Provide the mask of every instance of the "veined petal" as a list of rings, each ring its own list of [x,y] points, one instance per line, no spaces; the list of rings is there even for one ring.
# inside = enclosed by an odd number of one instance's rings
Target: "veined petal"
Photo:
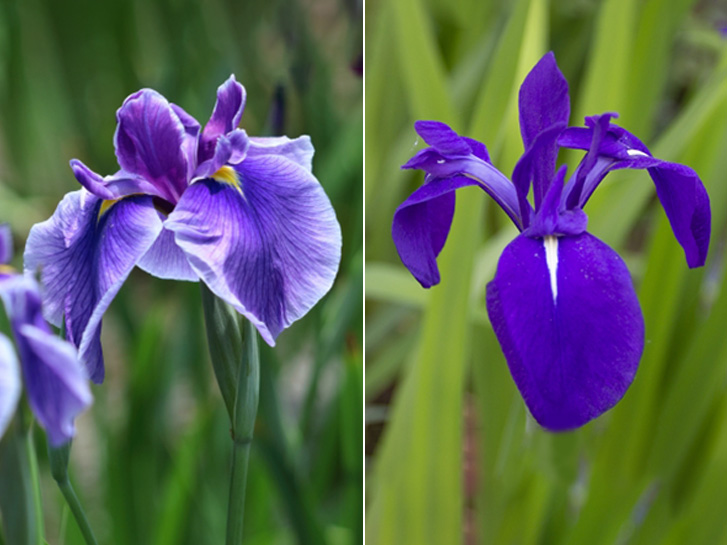
[[[14,348],[10,340],[0,333],[0,438],[3,436],[6,429],[15,412],[16,408],[21,392],[21,383],[18,363]]]
[[[550,52],[543,56],[526,77],[519,91],[519,109],[521,133],[526,151],[532,148],[531,153],[535,155],[532,162],[533,189],[535,206],[537,211],[547,190],[555,168],[558,149],[554,139],[547,139],[547,145],[535,145],[539,135],[555,126],[565,128],[569,120],[570,110],[568,84],[558,67],[553,53]]]
[[[100,215],[102,201],[84,190],[67,194],[50,219],[33,227],[29,234],[24,257],[26,273],[31,275],[40,269],[44,292],[44,311],[48,320],[59,327],[64,316],[67,329],[67,337],[79,350],[79,357],[86,366],[91,379],[98,383],[103,380],[104,370],[99,336],[103,314],[135,265],[154,243],[162,228],[162,222],[149,196],[131,196],[117,202]]]
[[[439,283],[440,277],[437,262],[437,257],[445,244],[451,225],[455,208],[455,191],[463,187],[480,185],[476,180],[463,176],[455,176],[447,178],[431,180],[420,187],[398,207],[394,215],[392,226],[392,237],[402,262],[423,287],[428,288]]]
[[[136,265],[146,272],[158,278],[196,282],[200,279],[197,274],[191,267],[184,252],[176,243],[174,232],[164,228],[151,247]],[[166,219],[160,216],[161,221]]]
[[[255,324],[264,340],[272,345],[280,332],[306,313],[331,287],[340,262],[341,240],[340,227],[328,199],[318,181],[305,169],[283,157],[270,155],[247,159],[235,167],[239,185],[208,179],[196,182],[189,188],[165,223],[166,228],[175,232],[177,244],[184,250],[192,267],[216,295],[224,299]]]
[[[258,157],[264,155],[280,155],[296,163],[310,172],[312,171],[312,160],[314,153],[314,148],[308,135],[303,135],[292,140],[286,136],[274,137],[249,137],[250,146],[246,154],[252,158]]]
[[[199,122],[182,108],[174,103],[170,103],[171,108],[179,118],[184,127],[185,131],[183,138],[182,148],[187,160],[187,179],[191,180],[193,176],[193,172],[198,162],[197,156],[200,132],[201,128]]]
[[[231,75],[217,90],[217,100],[211,117],[205,126],[200,139],[198,157],[199,162],[203,162],[212,157],[218,137],[226,134],[238,127],[245,105],[246,95],[244,87]]]
[[[492,325],[504,353],[514,380],[534,418],[544,427],[553,430],[564,430],[579,427],[614,406],[623,396],[634,378],[644,345],[644,322],[628,270],[618,254],[591,234],[585,233],[574,237],[534,239],[520,234],[504,251],[499,261],[496,276],[487,289],[487,307]]]
[[[158,189],[160,195],[174,204],[187,186],[189,165],[184,145],[188,138],[187,129],[166,99],[154,90],[144,89],[127,98],[117,113],[118,124],[114,137],[117,159],[123,170],[146,179]]]
[[[78,359],[76,351],[72,346],[54,335],[43,319],[41,311],[41,302],[37,284],[32,279],[17,275],[1,283],[0,290],[19,350],[29,403],[42,427],[46,430],[51,444],[57,446],[69,440],[75,433],[74,418],[92,403],[92,399],[85,370]]]

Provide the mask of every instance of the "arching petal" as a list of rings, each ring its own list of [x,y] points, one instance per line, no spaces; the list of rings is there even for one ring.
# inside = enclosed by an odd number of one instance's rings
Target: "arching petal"
[[[217,90],[217,100],[211,117],[205,126],[202,133],[199,146],[198,159],[200,163],[212,157],[218,137],[226,134],[238,127],[245,106],[246,94],[244,87],[231,75]]]
[[[174,232],[164,228],[151,247],[136,265],[146,272],[158,278],[196,282],[200,279],[197,274],[191,267],[184,252],[176,243]]]
[[[103,314],[135,265],[150,248],[162,229],[162,223],[149,196],[132,196],[118,201],[101,214],[102,201],[83,189],[66,195],[50,219],[33,227],[29,234],[24,257],[26,273],[31,275],[40,270],[44,290],[43,299],[46,318],[58,327],[65,316],[68,338],[79,350],[79,357],[86,366],[90,378],[99,384],[104,377],[103,360],[99,338]]]
[[[92,398],[85,369],[79,361],[75,349],[68,343],[54,335],[44,320],[41,311],[41,301],[37,285],[33,280],[18,275],[2,283],[0,290],[19,350],[29,403],[40,424],[46,431],[52,445],[58,446],[71,438],[75,433],[74,418],[92,403]]]
[[[197,120],[189,114],[183,108],[173,103],[169,103],[174,112],[178,116],[184,127],[185,131],[183,138],[182,149],[186,157],[188,169],[187,172],[187,179],[191,180],[193,176],[193,172],[198,162],[197,156],[201,126]]]
[[[514,380],[534,418],[544,427],[553,430],[564,430],[579,427],[614,406],[623,396],[634,378],[644,345],[644,322],[628,270],[619,256],[609,246],[587,233],[578,236],[540,239],[519,235],[504,251],[499,261],[496,276],[487,289],[487,308],[491,323],[504,353]]]
[[[117,113],[118,124],[114,137],[117,159],[123,170],[147,180],[158,189],[159,193],[174,204],[187,186],[189,166],[184,146],[188,138],[187,129],[166,99],[154,90],[143,89],[127,98]]]
[[[76,178],[83,187],[96,196],[105,200],[114,200],[135,194],[142,194],[158,196],[165,199],[165,196],[159,188],[143,178],[127,172],[121,171],[111,176],[103,177],[90,169],[81,160],[71,159],[70,165]]]
[[[280,332],[306,313],[331,287],[340,263],[341,231],[330,203],[318,181],[306,170],[293,162],[279,156],[266,156],[253,159],[249,157],[236,167],[239,186],[209,179],[196,182],[189,188],[165,223],[165,227],[175,232],[177,244],[185,251],[192,267],[216,295],[224,299],[255,324],[264,340],[272,345]]]
[[[249,137],[250,145],[247,154],[252,158],[264,155],[281,155],[296,163],[310,172],[312,169],[312,160],[314,153],[314,149],[308,135],[303,135],[292,140],[286,136],[274,137]]]
[[[455,208],[455,191],[463,187],[472,186],[481,187],[476,180],[463,176],[454,176],[449,178],[431,180],[419,188],[396,209],[392,225],[392,237],[402,262],[423,287],[428,288],[439,283],[440,277],[436,259],[443,248],[450,230]]]
[[[0,438],[3,436],[6,429],[15,412],[16,408],[21,392],[21,383],[17,357],[15,353],[14,348],[10,340],[2,334],[0,334]]]

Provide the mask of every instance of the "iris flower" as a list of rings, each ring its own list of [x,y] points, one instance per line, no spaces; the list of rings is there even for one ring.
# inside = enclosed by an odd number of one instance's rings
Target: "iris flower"
[[[6,265],[12,257],[12,242],[9,228],[5,224],[0,226],[0,292],[20,356],[20,364],[10,340],[0,332],[0,437],[4,433],[15,411],[24,382],[31,408],[42,427],[46,430],[49,441],[53,446],[59,446],[69,440],[75,433],[74,420],[77,415],[88,407],[92,401],[86,371],[78,359],[76,351],[71,345],[54,334],[42,317],[40,292],[35,281],[16,273]]]
[[[523,82],[519,96],[520,125],[525,151],[513,171],[512,182],[492,165],[484,144],[459,135],[442,122],[418,121],[415,129],[429,146],[419,152],[401,168],[425,170],[425,183],[400,205],[394,215],[392,235],[403,263],[426,289],[440,281],[436,260],[445,243],[454,213],[456,189],[476,185],[492,197],[521,231],[500,256],[495,277],[487,286],[487,311],[512,375],[533,417],[544,427],[555,431],[581,426],[617,404],[633,381],[644,346],[644,321],[629,273],[619,254],[587,231],[587,217],[582,208],[608,172],[620,169],[647,169],[675,236],[683,248],[689,268],[704,265],[709,244],[711,215],[708,196],[697,174],[688,167],[654,158],[642,142],[624,129],[612,123],[613,113],[587,118],[585,127],[567,128],[570,111],[567,83],[550,52],[539,61]],[[585,155],[566,184],[566,166],[555,169],[559,147],[586,150]],[[526,199],[532,187],[534,207]]]
[[[155,91],[146,88],[129,96],[118,111],[114,144],[120,171],[104,178],[75,158],[70,165],[82,188],[66,195],[50,219],[31,228],[25,251],[26,272],[41,271],[46,318],[58,326],[65,317],[68,338],[76,347],[94,382],[103,381],[104,369],[100,340],[102,316],[135,265],[159,278],[204,282],[212,292],[231,305],[254,324],[265,341],[273,346],[279,333],[304,314],[330,289],[340,262],[341,232],[330,202],[312,171],[313,148],[308,136],[255,138],[238,128],[245,103],[245,89],[231,76],[218,90],[213,114],[203,129],[193,117]]]

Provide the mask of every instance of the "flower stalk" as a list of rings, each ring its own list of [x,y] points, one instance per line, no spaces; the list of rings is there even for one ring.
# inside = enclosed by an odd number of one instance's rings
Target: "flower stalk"
[[[68,464],[71,445],[70,441],[65,444],[56,448],[49,446],[48,452],[51,471],[52,476],[58,485],[77,523],[87,545],[97,545],[97,541],[94,535],[83,508],[70,481],[68,474]]]

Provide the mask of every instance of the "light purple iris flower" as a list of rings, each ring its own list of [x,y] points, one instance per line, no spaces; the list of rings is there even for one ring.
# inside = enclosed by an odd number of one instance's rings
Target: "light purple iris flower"
[[[75,433],[74,421],[76,416],[91,404],[92,398],[85,369],[78,359],[76,351],[71,345],[53,334],[42,315],[39,289],[34,280],[16,273],[6,266],[12,256],[12,244],[9,227],[0,224],[0,292],[20,356],[20,365],[10,340],[0,332],[0,437],[4,433],[15,411],[22,390],[21,369],[30,405],[41,426],[46,430],[49,441],[53,446],[59,446],[72,438]]]
[[[104,373],[100,334],[102,316],[135,265],[159,278],[205,282],[212,292],[230,304],[254,324],[265,341],[272,345],[280,332],[302,316],[330,289],[340,263],[341,231],[328,197],[311,171],[314,151],[308,136],[291,139],[285,137],[255,138],[238,128],[245,102],[245,90],[232,76],[218,89],[216,107],[203,130],[194,118],[153,90],[143,89],[127,98],[117,113],[118,125],[113,139],[120,170],[114,175],[102,177],[77,160],[70,161],[73,172],[83,188],[66,195],[50,219],[31,228],[25,251],[26,273],[41,270],[46,318],[58,326],[65,316],[68,338],[76,345],[93,381],[102,382]]]
[[[512,182],[492,165],[484,144],[460,136],[442,122],[418,121],[415,129],[428,145],[401,168],[425,170],[425,182],[395,212],[391,233],[402,261],[424,287],[435,285],[440,279],[436,261],[448,235],[455,207],[455,189],[476,185],[489,194],[511,218],[520,232],[502,253],[494,279],[487,286],[487,312],[514,379],[532,415],[543,427],[553,430],[571,429],[582,425],[614,406],[623,396],[634,378],[644,345],[644,321],[627,267],[615,251],[586,231],[587,217],[582,209],[607,172],[618,169],[647,169],[678,242],[683,246],[689,268],[704,265],[709,244],[711,216],[708,196],[697,174],[688,167],[656,159],[636,137],[610,122],[614,113],[587,118],[585,128],[566,128],[570,112],[567,82],[557,67],[553,53],[548,53],[536,65],[522,84],[519,97],[520,124],[525,150],[513,173]],[[587,150],[575,173],[565,182],[566,167],[555,168],[559,147]],[[534,208],[526,199],[532,185]]]

